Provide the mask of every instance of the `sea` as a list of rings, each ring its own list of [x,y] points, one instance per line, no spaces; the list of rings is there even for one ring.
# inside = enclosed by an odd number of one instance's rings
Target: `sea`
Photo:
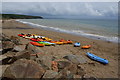
[[[118,20],[112,19],[18,19],[20,20],[15,20],[20,22],[22,23],[30,25],[34,27],[50,30],[56,31],[59,32],[67,33],[76,35],[81,36],[83,36],[89,38],[102,40],[107,41],[118,43],[119,43],[118,38],[119,38],[118,31]]]

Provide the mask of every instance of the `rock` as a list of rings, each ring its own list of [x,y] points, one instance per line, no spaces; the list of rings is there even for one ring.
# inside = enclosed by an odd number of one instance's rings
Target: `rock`
[[[0,61],[1,61],[6,58],[8,57],[4,55],[0,55]]]
[[[14,43],[10,41],[2,41],[2,49],[12,49],[14,47]]]
[[[25,49],[29,51],[31,54],[42,53],[44,52],[39,48],[37,47],[32,45],[32,44],[29,43],[27,44]]]
[[[11,38],[10,38],[13,43],[17,45],[20,45],[21,44],[20,39],[20,38],[15,36],[11,36]]]
[[[83,76],[85,73],[84,68],[80,65],[78,65],[77,68],[77,75]]]
[[[60,78],[64,79],[69,78],[73,78],[74,75],[69,71],[65,69],[61,71],[60,71],[58,75],[57,74],[56,78]]]
[[[60,70],[65,68],[66,67],[67,67],[71,65],[71,62],[67,61],[57,61],[58,65],[58,69]]]
[[[37,63],[42,65],[44,68],[48,70],[52,68],[51,67],[52,56],[50,55],[44,54],[46,55],[42,54],[40,55],[42,56],[38,56],[40,57],[36,59]]]
[[[10,41],[2,41],[2,54],[7,53],[7,52],[12,50],[14,47],[14,43]]]
[[[86,74],[82,77],[82,80],[99,80],[97,78],[89,76],[90,75]]]
[[[15,51],[19,51],[17,52],[25,50],[26,45],[16,45],[13,49]]]
[[[2,33],[0,38],[3,38],[1,39],[0,40],[5,41],[11,41],[9,37]]]
[[[6,69],[9,65],[0,65],[0,77],[1,79],[2,75]]]
[[[55,78],[58,74],[59,73],[52,70],[46,70],[45,74],[44,74],[43,78]]]
[[[9,78],[13,79],[20,78],[39,78],[40,79],[43,75],[45,72],[45,70],[39,65],[35,62],[31,60],[21,59],[19,60],[18,60],[12,64],[8,67],[7,68],[3,74],[3,76],[1,77],[5,78]]]
[[[25,51],[17,52],[16,55],[13,56],[10,62],[12,63],[19,59],[23,59],[21,58],[26,59],[30,59],[30,55],[29,51],[23,50]]]
[[[74,76],[77,72],[77,65],[75,64],[71,64],[71,65],[66,67],[60,71],[58,76],[55,78],[73,78]]]
[[[70,54],[68,55],[64,57],[62,57],[76,64],[82,64],[87,62],[87,61],[83,56],[79,55],[75,56],[77,55]]]
[[[81,79],[82,78],[81,75],[75,75],[72,77],[76,79],[77,78]]]
[[[57,72],[58,72],[58,65],[57,61],[53,61],[50,63],[52,63],[51,67],[52,69],[53,70]]]

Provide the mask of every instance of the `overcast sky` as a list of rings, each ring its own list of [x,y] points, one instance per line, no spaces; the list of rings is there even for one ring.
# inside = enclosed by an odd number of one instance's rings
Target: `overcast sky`
[[[67,3],[63,2],[49,2],[51,3],[47,2],[3,2],[2,5],[2,13],[6,13],[9,14],[7,13],[18,14],[22,14],[31,15],[42,16],[46,18],[117,18],[118,14],[118,3],[116,2],[65,2]]]

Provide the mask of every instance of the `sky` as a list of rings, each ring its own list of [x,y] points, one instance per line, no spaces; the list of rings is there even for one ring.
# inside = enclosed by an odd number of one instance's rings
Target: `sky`
[[[8,1],[10,0],[6,0],[4,0],[9,2],[3,2],[2,3],[2,13],[13,14],[23,14],[27,15],[42,16],[45,18],[117,18],[118,14],[118,3],[116,2],[10,2]]]

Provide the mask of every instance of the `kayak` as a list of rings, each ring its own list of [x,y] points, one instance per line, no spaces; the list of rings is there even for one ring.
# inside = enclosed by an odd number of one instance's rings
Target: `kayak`
[[[47,46],[50,46],[51,44],[43,42],[38,41],[40,42],[37,43],[43,44]]]
[[[77,43],[74,43],[74,47],[79,47],[81,45],[78,41]]]
[[[25,39],[29,39],[34,37],[33,36],[24,36]]]
[[[61,39],[60,42],[63,42],[65,44],[71,44],[74,43],[70,40],[67,40],[67,41],[63,39]]]
[[[47,41],[43,41],[41,42],[52,44],[50,45],[55,45],[55,43],[52,43]]]
[[[68,45],[69,44],[70,44],[74,43],[70,40],[67,40]]]
[[[104,64],[108,64],[108,60],[101,58],[91,53],[88,52],[86,53],[88,57],[94,60]]]
[[[29,40],[36,41],[42,41],[44,40],[37,38],[39,39],[33,38],[32,38]]]
[[[63,43],[64,42],[56,41],[49,41],[52,43],[59,44],[57,45],[62,45]]]
[[[21,33],[17,35],[21,37],[25,36],[25,34]]]
[[[37,46],[44,47],[44,44],[42,44],[35,42],[30,42],[31,44]]]
[[[81,47],[83,48],[81,49],[88,49],[92,46],[90,45],[86,45]]]
[[[43,41],[51,41],[52,39],[46,37],[41,39],[45,40]]]

